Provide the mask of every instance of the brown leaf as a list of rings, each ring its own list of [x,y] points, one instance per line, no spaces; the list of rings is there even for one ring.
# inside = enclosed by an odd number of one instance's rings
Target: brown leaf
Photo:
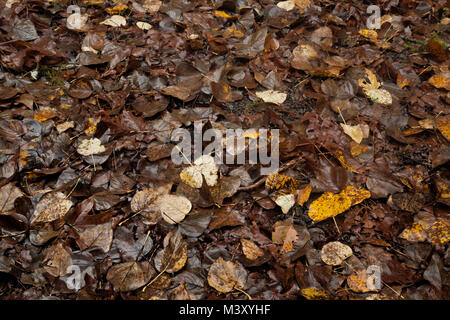
[[[186,263],[188,257],[187,254],[187,243],[183,239],[181,232],[171,232],[164,238],[164,249],[158,252],[155,257],[155,265],[156,269],[160,272],[164,272],[173,273],[178,271],[182,269]]]
[[[119,291],[123,292],[132,291],[137,289],[145,285],[152,277],[154,273],[153,269],[147,261],[139,262],[133,262],[128,262],[117,264],[113,266],[109,269],[106,277],[108,281],[110,281],[113,286],[115,291]]]
[[[51,222],[63,218],[73,205],[72,201],[68,200],[64,194],[60,192],[52,192],[44,195],[36,206],[32,216],[30,220],[31,225],[36,225],[40,223],[44,223]]]
[[[211,266],[208,273],[208,281],[209,285],[218,291],[223,293],[227,293],[237,288],[242,290],[245,286],[247,279],[247,271],[239,264],[231,261],[227,261],[222,258],[218,258]]]

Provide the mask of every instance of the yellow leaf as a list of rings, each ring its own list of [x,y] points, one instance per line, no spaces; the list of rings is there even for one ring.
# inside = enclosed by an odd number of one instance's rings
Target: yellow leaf
[[[289,194],[294,193],[297,187],[298,183],[294,178],[284,175],[276,173],[275,173],[270,175],[266,178],[265,185],[266,188],[269,192],[284,191],[280,193],[282,193]]]
[[[407,228],[401,233],[399,237],[406,240],[414,242],[421,242],[426,241],[427,237],[427,235],[423,227],[420,223],[413,223],[412,227]]]
[[[450,119],[447,117],[438,117],[440,118],[436,119],[436,126],[445,138],[449,141],[450,141]]]
[[[359,34],[360,34],[366,38],[376,40],[378,37],[378,35],[376,31],[374,30],[365,29],[361,29],[360,31],[359,29]]]
[[[401,88],[406,87],[404,86],[408,86],[412,83],[411,82],[409,79],[405,78],[399,73],[397,76],[397,77],[396,81],[398,86]]]
[[[363,138],[363,133],[361,128],[360,125],[353,126],[340,123],[342,124],[340,124],[343,129],[344,132],[349,136],[357,143],[360,144]]]
[[[352,206],[357,204],[361,202],[366,199],[370,198],[371,194],[368,190],[358,189],[352,186],[348,186],[338,194],[334,194],[330,192],[324,193],[317,199],[310,204],[308,215],[313,221],[318,222],[337,215],[344,212]]]
[[[112,15],[115,14],[119,13],[128,9],[128,7],[127,6],[123,4],[118,4],[120,5],[117,5],[112,8],[106,8],[107,13]]]
[[[35,113],[34,118],[34,120],[36,120],[40,122],[43,122],[49,119],[51,119],[57,116],[58,115],[56,111],[56,110],[48,108],[43,108]]]
[[[438,74],[431,77],[428,81],[431,84],[436,88],[450,90],[450,72],[445,72]]]
[[[234,18],[234,17],[228,14],[224,11],[219,10],[215,10],[214,15],[215,16],[220,18],[224,18],[229,19]]]
[[[369,278],[367,273],[365,269],[360,269],[362,270],[354,270],[351,275],[347,278],[347,284],[349,287],[349,289],[355,292],[360,293],[366,293],[372,291],[367,285]]]
[[[312,287],[308,288],[301,289],[301,293],[306,299],[311,300],[318,300],[329,299],[328,295],[324,290],[320,290],[316,288]]]

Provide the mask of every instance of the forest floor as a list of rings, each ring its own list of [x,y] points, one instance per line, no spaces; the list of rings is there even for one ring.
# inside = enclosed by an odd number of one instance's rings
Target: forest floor
[[[450,181],[450,110],[449,31],[450,13],[449,1],[382,0],[372,7],[369,1],[267,0],[162,0],[77,0],[0,0],[0,299],[341,299],[350,300],[449,299]],[[203,157],[194,157],[189,143],[186,149],[173,137],[178,131],[199,148],[208,146],[208,128],[225,137],[214,151],[206,148]],[[268,151],[275,169],[268,173],[261,157],[249,162],[252,151]],[[239,146],[226,132],[238,133],[242,128],[245,144]],[[245,156],[245,164],[235,161],[238,155]],[[174,158],[189,159],[179,164]],[[262,139],[267,132],[270,143]]]

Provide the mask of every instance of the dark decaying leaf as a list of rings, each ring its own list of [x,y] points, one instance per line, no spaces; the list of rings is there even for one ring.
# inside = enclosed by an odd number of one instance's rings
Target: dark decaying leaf
[[[123,292],[132,291],[144,286],[147,282],[148,283],[154,274],[154,271],[150,264],[146,261],[140,262],[131,261],[118,264],[113,266],[109,269],[106,277],[108,281],[110,281],[114,288],[114,290]]]
[[[181,233],[177,231],[176,233],[170,232],[164,239],[164,249],[158,252],[155,257],[155,265],[156,269],[160,272],[164,272],[173,273],[178,271],[182,269],[186,263],[187,259],[187,243],[184,241]]]

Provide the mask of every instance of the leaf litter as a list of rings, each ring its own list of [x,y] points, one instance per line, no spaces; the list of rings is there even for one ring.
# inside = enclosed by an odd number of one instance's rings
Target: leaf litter
[[[55,299],[317,299],[448,299],[449,197],[449,131],[448,8],[444,2],[403,1],[383,6],[380,29],[372,29],[366,24],[368,4],[360,1],[239,1],[130,1],[113,3],[101,0],[88,0],[78,3],[80,11],[68,11],[68,3],[52,0],[43,7],[32,1],[2,0],[0,10],[3,26],[0,45],[0,274],[0,299],[45,298],[49,291]],[[243,128],[246,143],[224,155],[207,151],[179,166],[170,160],[177,143],[170,138],[177,128],[194,134],[194,123],[222,131]],[[262,176],[260,162],[228,163],[217,159],[265,152],[259,142],[258,128],[279,129],[279,169]],[[380,266],[382,283],[377,288],[368,266]],[[71,280],[76,266],[80,267],[83,279],[75,288]],[[230,140],[221,141],[224,147],[232,144]]]

